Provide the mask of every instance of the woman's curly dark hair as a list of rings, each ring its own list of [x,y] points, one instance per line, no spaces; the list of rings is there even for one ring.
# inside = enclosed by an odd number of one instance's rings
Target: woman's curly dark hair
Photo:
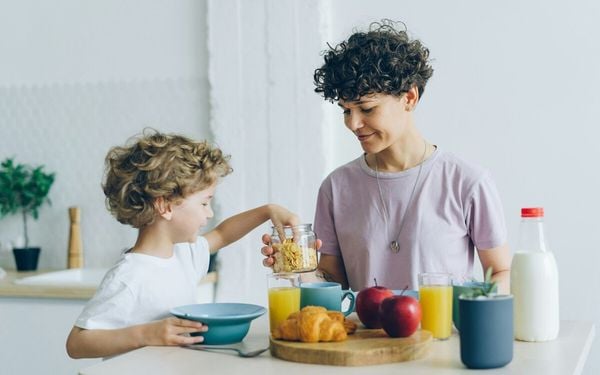
[[[177,204],[189,195],[210,187],[219,178],[229,174],[232,170],[228,163],[229,156],[223,154],[221,150],[204,141],[197,142],[180,135],[160,133],[148,128],[141,136],[133,138],[124,146],[113,147],[107,154],[105,162],[105,175],[103,185],[107,208],[119,222],[140,228],[153,223],[156,216],[155,200],[160,197],[173,204]]]
[[[420,40],[411,40],[407,35],[406,26],[402,23],[404,30],[399,30],[395,27],[395,22],[388,20],[371,23],[368,32],[354,32],[347,41],[343,41],[335,47],[329,46],[329,50],[324,51],[324,65],[314,71],[315,92],[322,94],[327,101],[354,101],[365,95],[376,93],[381,93],[400,96],[415,85],[418,89],[421,98],[427,82],[433,73],[433,69],[429,63],[429,50],[421,44]]]

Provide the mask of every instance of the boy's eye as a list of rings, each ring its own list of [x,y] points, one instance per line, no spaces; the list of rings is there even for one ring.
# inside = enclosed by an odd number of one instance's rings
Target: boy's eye
[[[350,114],[350,110],[348,109],[343,109],[343,114],[346,115]]]
[[[369,108],[361,108],[361,111],[364,113],[368,113],[372,112],[375,107],[371,107]]]

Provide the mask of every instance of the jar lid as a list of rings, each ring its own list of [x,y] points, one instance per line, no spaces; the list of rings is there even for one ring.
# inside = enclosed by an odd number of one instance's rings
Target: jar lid
[[[281,228],[285,230],[291,230],[295,229],[307,231],[311,231],[312,229],[312,224],[299,224],[294,226],[290,225],[276,226],[271,226],[272,229],[275,230],[278,228]]]
[[[542,207],[534,207],[530,208],[522,208],[521,211],[521,217],[526,217],[524,218],[533,217],[544,217],[544,208]]]

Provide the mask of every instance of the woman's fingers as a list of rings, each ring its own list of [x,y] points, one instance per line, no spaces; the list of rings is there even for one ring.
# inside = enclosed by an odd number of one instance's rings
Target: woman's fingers
[[[269,258],[265,258],[262,262],[265,267],[272,267],[274,263],[274,261],[272,257],[267,257]]]
[[[261,251],[262,255],[269,256],[271,256],[273,253],[273,248],[269,246],[265,246],[261,248]]]
[[[272,244],[271,243],[271,238],[268,234],[264,234],[262,237],[263,244],[268,245]]]
[[[319,239],[317,239],[315,243],[316,249],[317,250],[319,250],[320,249],[322,245],[322,241]]]

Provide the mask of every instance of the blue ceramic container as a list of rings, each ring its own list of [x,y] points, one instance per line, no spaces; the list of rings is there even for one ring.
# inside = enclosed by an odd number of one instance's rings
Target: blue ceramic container
[[[236,343],[242,341],[249,331],[251,321],[256,318],[262,315],[266,312],[266,308],[257,305],[238,303],[208,303],[206,304],[196,304],[177,307],[170,311],[171,314],[180,318],[201,322],[208,326],[208,331],[191,335],[201,335],[205,338],[202,344],[211,345],[219,345]]]
[[[500,295],[486,299],[469,299],[459,296],[460,334],[460,346],[461,360],[466,367],[474,369],[483,369],[496,368],[504,366],[512,361],[514,341],[513,328],[513,295]]]
[[[454,325],[457,330],[460,331],[459,301],[459,296],[465,293],[471,293],[475,290],[479,289],[480,290],[489,285],[484,282],[476,281],[467,281],[462,284],[458,285],[453,285],[453,293],[452,316]],[[497,292],[497,285],[495,285],[492,290],[492,292]]]

